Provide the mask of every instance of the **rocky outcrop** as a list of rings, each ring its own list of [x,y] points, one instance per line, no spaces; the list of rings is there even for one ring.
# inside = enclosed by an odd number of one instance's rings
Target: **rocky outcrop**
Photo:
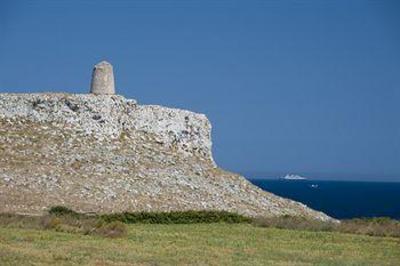
[[[60,94],[0,94],[0,212],[10,212],[36,214],[43,213],[49,206],[64,205],[81,212],[161,211],[182,210],[227,210],[250,216],[299,215],[324,220],[331,218],[299,203],[273,195],[256,187],[240,176],[220,169],[215,165],[211,151],[211,125],[204,115],[183,110],[147,105],[139,105],[133,100],[129,100],[117,95],[71,94]]]
[[[171,149],[175,148],[180,152],[187,155],[197,155],[212,162],[211,147],[211,127],[207,118],[203,115],[183,110],[167,108],[153,105],[138,106],[135,100],[128,100],[121,96],[115,96],[84,94],[69,95],[65,94],[0,94],[0,119],[8,121],[28,121],[42,125],[46,124],[57,125],[61,135],[63,131],[71,131],[71,139],[82,137],[92,137],[96,140],[114,140],[123,136],[136,134],[138,132],[153,136],[156,142]]]

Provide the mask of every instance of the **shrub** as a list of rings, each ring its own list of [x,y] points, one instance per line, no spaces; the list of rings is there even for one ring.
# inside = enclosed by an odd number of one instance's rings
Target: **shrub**
[[[49,209],[49,214],[59,217],[63,215],[64,219],[71,216],[72,220],[81,220],[96,217],[106,222],[118,221],[129,224],[134,223],[168,224],[180,224],[203,223],[217,223],[221,222],[230,223],[250,223],[253,219],[238,214],[225,211],[196,211],[192,210],[186,211],[160,212],[127,212],[111,214],[96,215],[94,216],[76,212],[64,206],[56,206]]]
[[[127,235],[127,228],[126,224],[123,223],[118,221],[115,221],[110,223],[100,224],[99,226],[94,232],[99,235],[106,237],[114,238],[123,237]]]
[[[62,206],[53,206],[55,207],[51,207],[48,212],[50,213],[48,214],[59,216],[71,216],[78,217],[82,214],[80,214],[66,207]]]
[[[101,215],[101,219],[107,222],[118,221],[129,224],[136,223],[165,224],[182,224],[205,223],[217,223],[221,222],[230,223],[247,223],[251,222],[251,218],[246,217],[238,214],[224,211],[180,211],[176,212],[140,212],[134,213],[128,212],[113,214],[105,215]]]
[[[15,214],[5,213],[1,213],[0,216],[0,225],[5,227],[22,228],[38,229],[42,228],[41,223],[42,218],[38,216],[28,216]]]
[[[347,220],[343,220],[339,223],[326,222],[308,219],[302,217],[284,216],[279,217],[258,217],[253,219],[253,226],[270,227],[284,229],[316,231],[328,231],[345,233],[369,235],[372,236],[381,236],[400,237],[400,221],[385,217],[373,218],[360,218]]]
[[[400,221],[392,219],[385,217],[380,217],[378,218],[361,218],[356,219],[344,220],[341,223],[338,227],[339,232],[347,233],[362,234],[374,236],[383,236],[400,237]]]
[[[50,208],[48,215],[42,216],[26,216],[14,214],[0,214],[0,226],[23,228],[42,229],[51,229],[64,232],[88,234],[96,234],[111,237],[118,237],[126,234],[126,226],[122,224],[142,223],[159,224],[182,224],[205,223],[251,223],[255,226],[297,230],[318,231],[327,231],[378,236],[400,237],[400,221],[384,217],[376,218],[364,218],[358,219],[342,220],[340,224],[336,223],[319,221],[296,216],[264,217],[250,218],[234,213],[223,211],[187,211],[165,212],[129,212],[110,214],[98,215],[78,213],[63,206],[57,206]]]
[[[62,222],[60,218],[52,216],[43,216],[42,219],[41,224],[44,229],[55,229],[60,226]]]
[[[283,229],[301,230],[314,231],[333,231],[337,225],[336,223],[309,219],[304,217],[290,216],[279,216],[277,217],[258,217],[253,219],[253,225],[264,227],[271,227]]]

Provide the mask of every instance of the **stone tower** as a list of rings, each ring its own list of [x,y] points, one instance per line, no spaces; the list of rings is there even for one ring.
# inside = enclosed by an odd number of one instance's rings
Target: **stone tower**
[[[111,64],[105,61],[102,61],[94,66],[93,73],[92,71],[92,76],[90,92],[91,93],[98,95],[114,95],[115,93],[114,77],[113,72],[113,68]]]

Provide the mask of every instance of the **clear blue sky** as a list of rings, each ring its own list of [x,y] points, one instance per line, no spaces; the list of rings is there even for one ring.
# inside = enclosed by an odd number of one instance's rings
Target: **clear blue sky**
[[[400,179],[400,1],[339,1],[121,1],[0,1],[0,92],[59,91],[82,93],[88,92],[92,65],[105,58],[114,65],[118,92],[143,104],[159,104],[206,113],[213,125],[214,156],[220,166],[234,171],[259,172],[272,175],[293,172],[328,178]]]

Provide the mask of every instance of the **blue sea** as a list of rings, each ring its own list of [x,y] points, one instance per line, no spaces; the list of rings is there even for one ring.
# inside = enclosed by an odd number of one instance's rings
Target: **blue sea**
[[[343,219],[365,217],[390,217],[396,219],[400,219],[400,182],[371,182],[349,181],[337,181],[305,180],[264,179],[249,179],[252,183],[265,190],[280,196],[301,202],[312,208],[323,212],[331,216],[339,219]]]

